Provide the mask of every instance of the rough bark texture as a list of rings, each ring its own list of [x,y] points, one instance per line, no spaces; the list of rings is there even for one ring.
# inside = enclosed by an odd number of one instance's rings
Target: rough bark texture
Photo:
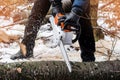
[[[95,39],[96,41],[100,39],[103,39],[104,37],[104,35],[101,29],[99,28],[95,28],[98,27],[97,21],[98,17],[97,14],[98,10],[98,6],[99,0],[90,0],[90,8],[91,6],[90,11],[91,21],[92,25],[94,28],[94,33]]]
[[[89,62],[85,63],[75,62],[71,62],[72,66],[72,73],[69,73],[68,69],[67,68],[65,63],[61,61],[40,61],[36,62],[21,62],[17,63],[1,64],[0,67],[0,80],[120,80],[120,61],[98,62]]]

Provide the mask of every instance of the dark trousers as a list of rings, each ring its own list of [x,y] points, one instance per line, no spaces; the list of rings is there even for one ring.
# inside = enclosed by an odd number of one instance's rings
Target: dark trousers
[[[80,37],[78,41],[79,41],[79,43],[81,50],[81,57],[83,61],[95,61],[94,53],[95,51],[95,42],[93,34],[93,28],[92,28],[90,20],[82,19],[80,20],[81,28],[81,33]]]
[[[49,9],[51,4],[50,4],[49,0],[36,0],[32,9],[31,14],[28,19],[28,22],[25,29],[24,38],[22,41],[22,43],[26,45],[27,51],[28,56],[29,54],[33,54],[33,50],[35,43],[35,39],[37,35],[37,31],[38,32],[42,22],[47,13]],[[95,49],[95,43],[93,34],[93,30],[91,24],[90,19],[86,19],[82,18],[80,19],[81,29],[81,34],[79,39],[78,39],[81,50],[81,57],[83,61],[94,61],[95,59],[94,55]],[[69,12],[71,8],[72,2],[69,0],[63,0],[63,7],[66,12]],[[89,14],[89,9],[88,7],[88,12],[86,14],[90,15]],[[86,17],[85,15],[84,17]]]
[[[93,33],[93,29],[91,24],[90,15],[89,17],[90,9],[90,3],[87,9],[85,14],[84,12],[83,18],[82,16],[80,19],[81,31],[80,38],[78,40],[80,47],[81,51],[81,55],[82,61],[86,61],[84,62],[89,61],[95,61],[95,55],[94,57],[95,47],[95,42]],[[66,13],[70,12],[70,11],[72,7],[72,2],[75,0],[63,0],[63,8]]]

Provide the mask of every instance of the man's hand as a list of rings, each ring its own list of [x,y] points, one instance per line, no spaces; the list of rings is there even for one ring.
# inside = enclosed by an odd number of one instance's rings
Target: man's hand
[[[80,17],[77,14],[71,11],[68,15],[66,15],[66,18],[64,22],[64,25],[66,25],[64,26],[64,29],[67,29],[68,28],[69,29],[69,26],[71,30],[75,31],[74,30],[77,30],[80,27],[79,20],[80,20]],[[71,27],[70,26],[71,26]]]
[[[64,9],[63,11],[61,0],[50,0],[50,1],[52,5],[52,15],[55,16],[57,16],[55,15],[59,13],[63,14],[64,13]]]
[[[61,22],[64,22],[64,28],[62,29],[66,30],[69,30],[74,31],[79,30],[80,26],[79,22],[80,18],[81,17],[72,11],[70,13],[63,16],[59,18],[58,26],[59,24],[60,26]]]

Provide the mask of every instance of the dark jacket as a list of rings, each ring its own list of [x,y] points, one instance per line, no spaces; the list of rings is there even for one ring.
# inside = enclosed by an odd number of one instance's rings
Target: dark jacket
[[[75,8],[73,7],[77,7],[81,9],[81,12],[86,12],[86,11],[88,8],[90,1],[91,0],[74,0],[73,3],[72,7]]]
[[[78,14],[78,15],[89,14],[90,9],[89,5],[90,7],[90,0],[71,0],[72,2],[72,11]],[[59,6],[57,5],[61,6],[62,6],[62,5],[61,1],[63,0],[50,0],[50,2],[54,2],[56,3],[52,6],[57,6],[55,5]]]

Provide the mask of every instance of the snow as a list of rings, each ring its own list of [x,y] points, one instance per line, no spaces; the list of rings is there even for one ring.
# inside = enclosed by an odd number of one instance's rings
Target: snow
[[[17,62],[24,61],[38,61],[45,60],[43,61],[56,60],[63,60],[63,58],[60,50],[58,46],[54,48],[51,48],[49,45],[53,42],[49,42],[51,41],[49,40],[45,42],[44,40],[48,40],[46,39],[53,34],[52,33],[49,29],[50,29],[49,23],[44,25],[43,25],[38,33],[37,38],[35,42],[36,43],[34,49],[34,58],[26,59],[12,60],[11,61],[10,56],[18,52],[20,48],[19,47],[18,43],[14,42],[9,44],[1,43],[0,44],[0,62],[7,63]],[[105,39],[104,40],[100,40],[96,42],[96,50],[95,54],[96,58],[96,61],[104,61],[108,60],[108,55],[107,50],[110,50],[112,46],[111,38],[109,36],[105,36]],[[80,50],[78,51],[73,48],[69,48],[71,47],[67,45],[65,47],[68,53],[69,59],[70,61],[74,61],[81,62],[80,51]],[[25,26],[23,25],[17,24],[19,25],[15,25],[11,28],[5,31],[9,34],[14,35],[19,35],[24,36],[24,32]],[[120,46],[120,40],[117,40],[116,45],[114,49],[114,53],[111,57],[111,61],[112,60],[120,59],[120,48],[119,50]],[[79,47],[78,43],[76,42],[76,43],[72,45],[75,47]],[[67,48],[71,49],[72,50],[67,50]],[[2,25],[4,24],[0,24],[0,26]]]
[[[13,19],[11,18],[5,20],[4,18],[6,18],[4,16],[0,16],[0,26],[5,26],[13,23]]]
[[[9,43],[11,44],[4,43],[0,43],[0,62],[6,63],[25,61],[34,61],[38,60],[36,61],[41,60],[63,60],[63,58],[59,47],[58,46],[53,48],[52,49],[50,45],[52,44],[51,40],[48,40],[52,38],[49,38],[47,41],[47,38],[53,34],[49,29],[50,29],[50,24],[49,23],[42,26],[41,27],[39,32],[38,33],[35,43],[36,43],[34,49],[34,58],[26,59],[12,60],[11,61],[10,56],[18,52],[20,48],[17,42]],[[12,35],[20,35],[22,38],[24,35],[24,31],[25,27],[24,25],[16,24],[17,25],[13,25],[11,28],[7,29],[2,28],[2,30],[4,30],[7,34]],[[81,51],[77,51],[73,48],[70,49],[68,45],[66,45],[65,48],[69,48],[70,50],[70,51],[66,49],[70,58],[71,61],[82,61],[79,59],[81,58],[77,56],[81,55],[78,53]],[[0,26],[4,26],[4,24],[1,24],[0,25]],[[7,22],[9,26],[9,23],[12,21],[8,22]],[[5,24],[6,26],[7,24],[5,22]],[[0,20],[3,21],[5,20]],[[21,38],[20,41],[22,40]]]

